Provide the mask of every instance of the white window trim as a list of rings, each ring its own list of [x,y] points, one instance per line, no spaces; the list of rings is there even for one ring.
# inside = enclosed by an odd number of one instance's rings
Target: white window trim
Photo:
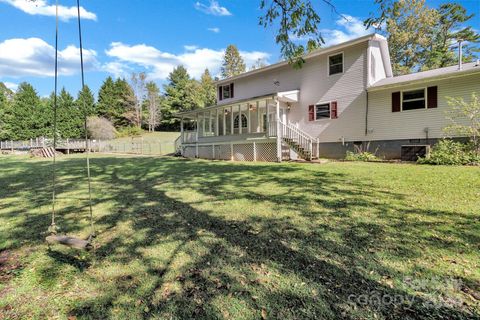
[[[326,102],[321,102],[314,104],[314,121],[330,120],[331,118],[331,102],[333,101],[330,101]],[[325,105],[323,104],[328,104],[329,108],[329,115],[328,119],[326,116],[325,118],[317,119],[317,105]]]
[[[328,54],[327,61],[327,76],[329,77],[343,74],[345,71],[345,70],[344,51],[340,51],[342,52],[337,52],[333,54],[329,55]],[[330,74],[330,57],[339,55],[340,53],[342,56],[342,72],[340,73]]]
[[[247,115],[243,113],[242,113],[235,115],[234,120],[234,129],[238,129],[240,128],[240,124],[242,129],[244,128],[248,128],[248,122],[249,120]],[[247,120],[247,126],[244,127],[243,124],[242,117],[245,117]],[[235,122],[237,119],[238,117],[239,121],[239,125],[238,128],[235,128]]]
[[[428,92],[427,87],[417,87],[417,88],[402,90],[400,92],[400,111],[403,112],[407,112],[412,111],[428,109]],[[407,101],[417,101],[424,100],[425,102],[425,106],[423,109],[421,108],[414,109],[408,110],[403,110],[403,93],[406,92],[421,90],[422,88],[424,91],[424,99],[411,99]]]

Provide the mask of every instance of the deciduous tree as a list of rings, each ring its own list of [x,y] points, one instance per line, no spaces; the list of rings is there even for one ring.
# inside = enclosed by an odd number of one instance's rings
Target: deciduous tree
[[[143,71],[138,73],[132,72],[130,80],[130,84],[133,91],[133,95],[135,106],[135,124],[138,128],[142,126],[142,113],[143,115],[142,109],[143,103],[146,97],[147,92],[146,83],[146,75]]]
[[[443,129],[448,135],[469,137],[474,145],[477,152],[480,153],[480,99],[475,92],[472,92],[470,99],[466,101],[463,97],[447,97],[447,101],[451,109],[447,111],[447,118],[451,123]]]
[[[320,32],[319,26],[321,19],[314,6],[311,0],[261,0],[260,7],[265,13],[259,18],[259,22],[264,28],[275,26],[275,42],[281,46],[281,55],[296,67],[301,67],[304,62],[303,56],[309,52],[321,46],[325,42]],[[321,0],[336,13],[336,10],[330,0]],[[305,44],[297,42],[294,39],[305,39]]]
[[[147,112],[148,118],[148,128],[149,132],[153,132],[159,123],[161,116],[159,111],[160,97],[159,95],[160,91],[157,85],[153,82],[149,82],[146,84],[147,94],[147,100],[148,114]]]

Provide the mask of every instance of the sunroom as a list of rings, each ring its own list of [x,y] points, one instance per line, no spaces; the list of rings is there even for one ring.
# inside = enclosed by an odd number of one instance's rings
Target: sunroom
[[[177,114],[177,117],[181,119],[181,135],[178,142],[178,146],[183,156],[200,158],[245,161],[281,161],[282,155],[281,142],[276,134],[280,127],[281,123],[288,123],[288,111],[298,103],[299,90],[281,92],[237,101]]]

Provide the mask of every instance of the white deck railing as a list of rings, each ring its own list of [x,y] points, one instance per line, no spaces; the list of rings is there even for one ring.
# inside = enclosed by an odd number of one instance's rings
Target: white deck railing
[[[310,135],[298,128],[294,125],[290,123],[285,123],[281,121],[279,123],[281,138],[295,144],[299,147],[306,151],[310,153],[310,157],[314,157],[318,158],[319,155],[318,140],[310,136]],[[271,130],[276,132],[276,122],[275,125],[275,130]]]

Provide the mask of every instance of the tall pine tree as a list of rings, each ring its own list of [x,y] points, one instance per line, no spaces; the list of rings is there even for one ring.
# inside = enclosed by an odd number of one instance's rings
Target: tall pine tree
[[[480,40],[480,34],[475,31],[471,26],[465,26],[465,23],[469,21],[475,15],[471,14],[467,14],[467,10],[461,5],[457,3],[446,3],[441,5],[437,11],[439,15],[439,19],[434,27],[431,45],[425,51],[425,59],[421,69],[425,70],[449,66],[458,63],[458,58],[457,51],[452,49],[451,45],[461,39],[463,42],[463,62],[470,62],[475,58],[474,51],[479,51],[476,45]]]
[[[135,103],[131,87],[125,79],[118,79],[115,81],[109,76],[104,82],[99,90],[97,108],[98,115],[104,117],[112,122],[116,128],[128,126],[135,122]]]
[[[131,126],[135,125],[137,120],[136,111],[136,102],[134,92],[132,88],[128,82],[124,79],[117,79],[115,83],[115,93],[117,100],[117,116],[119,121],[117,121],[121,127]]]
[[[206,107],[215,105],[216,101],[216,87],[214,83],[214,80],[211,75],[208,69],[205,69],[205,70],[201,77],[200,82],[200,91],[202,102],[202,106],[200,107]]]
[[[4,93],[0,91],[0,140],[5,140],[10,138],[10,134],[8,126],[7,113],[8,115],[7,108],[7,99]]]
[[[116,91],[115,84],[112,77],[107,77],[104,81],[102,85],[99,90],[98,97],[97,109],[100,116],[104,117],[109,120],[115,125],[117,125],[116,121],[118,113],[116,109],[117,105]]]
[[[82,111],[75,103],[73,96],[64,89],[66,88],[62,88],[57,100],[57,132],[59,137],[64,138],[80,138],[84,136],[84,123]]]
[[[86,114],[88,118],[88,116],[96,116],[98,111],[96,110],[95,99],[93,93],[87,85],[78,92],[76,102],[75,100],[75,105],[81,110],[82,114]]]
[[[10,139],[15,140],[23,140],[38,137],[41,131],[45,114],[42,113],[42,105],[39,97],[33,86],[25,82],[20,84],[12,102],[12,107],[8,109],[9,113],[8,117],[10,121],[10,125],[9,125],[11,134]]]
[[[464,62],[474,59],[474,51],[478,51],[478,43],[480,39],[480,35],[471,28],[465,25],[473,16],[468,14],[464,7],[456,3],[449,3],[443,4],[437,9],[428,7],[425,0],[374,0],[379,5],[379,9],[364,22],[367,27],[374,26],[378,27],[386,24],[386,34],[388,38],[391,59],[394,72],[397,75],[409,73],[417,71],[443,67],[458,63],[458,56],[451,44],[460,38],[468,42],[464,44]]]
[[[238,48],[234,45],[229,45],[226,49],[221,70],[222,76],[224,78],[235,76],[245,72],[246,70],[246,66],[243,59],[240,54]]]

